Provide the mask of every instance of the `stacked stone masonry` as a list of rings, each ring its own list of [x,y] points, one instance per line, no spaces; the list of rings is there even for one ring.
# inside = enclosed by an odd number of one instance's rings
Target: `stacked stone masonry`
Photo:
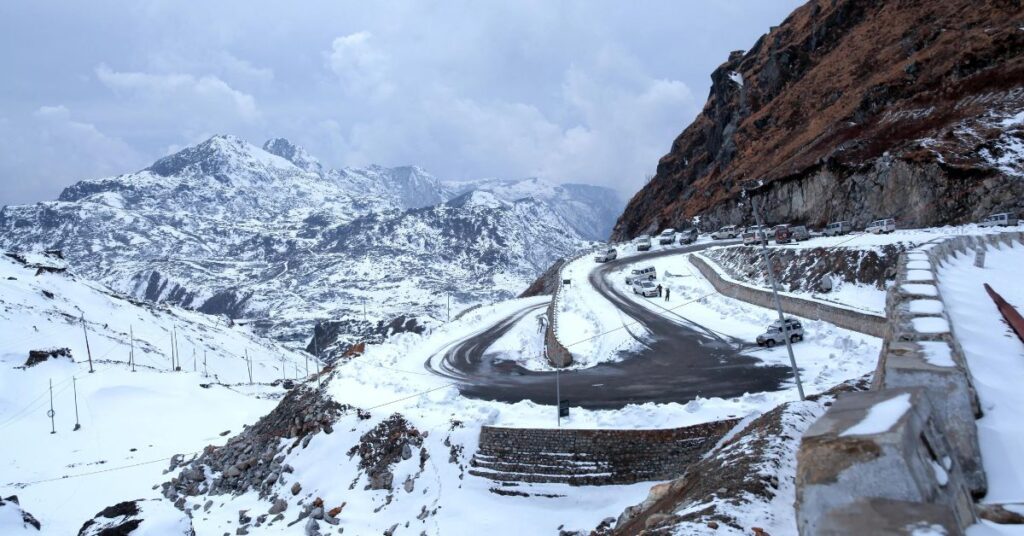
[[[502,482],[565,483],[572,485],[595,485],[628,484],[644,481],[665,480],[680,476],[691,463],[699,459],[712,448],[739,421],[726,420],[681,428],[642,430],[532,429],[481,427],[479,451],[472,457],[470,474]]]
[[[887,327],[871,391],[842,395],[827,413],[805,433],[798,456],[796,503],[799,534],[863,534],[865,517],[872,516],[878,528],[903,527],[886,533],[903,534],[922,523],[942,527],[946,534],[960,534],[977,519],[973,501],[985,494],[987,488],[975,422],[981,412],[969,368],[949,318],[939,289],[938,268],[953,255],[974,255],[988,248],[1024,244],[1024,232],[1005,233],[934,240],[904,254],[899,261],[897,278],[886,298]],[[882,429],[858,428],[858,423],[868,422],[874,408],[897,408],[905,396],[908,409]]]

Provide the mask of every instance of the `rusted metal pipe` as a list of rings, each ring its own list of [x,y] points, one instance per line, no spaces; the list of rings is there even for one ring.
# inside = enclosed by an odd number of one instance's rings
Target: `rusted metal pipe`
[[[996,292],[986,283],[984,287],[1011,328],[1016,334],[1023,344],[1024,342],[1024,317],[1010,304],[1000,295]]]

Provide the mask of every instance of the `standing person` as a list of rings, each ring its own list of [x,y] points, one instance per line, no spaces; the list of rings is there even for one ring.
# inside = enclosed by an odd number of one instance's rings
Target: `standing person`
[[[660,284],[656,287],[658,297],[661,297],[662,295],[662,285]]]
[[[665,289],[665,301],[668,302],[670,297],[670,288],[666,286]]]

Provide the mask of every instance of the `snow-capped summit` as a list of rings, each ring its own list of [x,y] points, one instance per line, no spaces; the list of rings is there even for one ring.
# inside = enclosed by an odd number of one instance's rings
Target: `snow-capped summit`
[[[294,144],[287,139],[283,138],[273,138],[264,143],[263,150],[286,159],[301,169],[310,172],[315,173],[319,175],[323,173],[323,168],[320,162],[303,148]]]

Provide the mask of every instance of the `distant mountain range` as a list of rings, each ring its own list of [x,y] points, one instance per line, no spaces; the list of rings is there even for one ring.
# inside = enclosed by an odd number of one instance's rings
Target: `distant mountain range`
[[[625,202],[613,191],[593,186],[552,184],[538,179],[442,182],[416,166],[327,169],[303,149],[280,137],[257,147],[233,136],[217,136],[159,160],[145,170],[112,177],[78,182],[64,190],[57,201],[4,207],[0,211],[0,249],[19,251],[60,249],[77,273],[136,297],[252,321],[257,330],[281,340],[301,343],[309,339],[314,322],[330,320],[344,342],[358,339],[398,316],[430,316],[439,321],[447,320],[449,297],[453,313],[472,304],[515,296],[553,261],[607,235]]]

